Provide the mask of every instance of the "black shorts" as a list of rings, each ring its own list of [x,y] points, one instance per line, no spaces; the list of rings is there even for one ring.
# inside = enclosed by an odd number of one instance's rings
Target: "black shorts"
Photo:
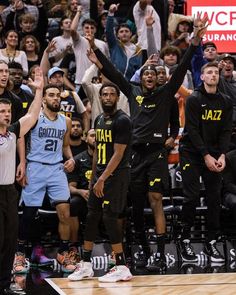
[[[145,151],[135,151],[132,156],[131,167],[131,178],[130,189],[131,193],[144,194],[148,192],[154,192],[163,193],[169,189],[169,182],[168,159],[167,150],[164,148],[151,152],[147,150]]]
[[[87,207],[87,201],[81,196],[77,196],[79,195],[74,196],[72,195],[70,199],[70,216],[73,217],[78,217],[79,219],[79,221],[85,221],[88,210]]]
[[[94,194],[92,190],[91,190],[88,202],[88,208],[93,210],[104,211],[108,211],[114,214],[119,214],[123,213],[126,207],[127,201],[127,195],[130,177],[130,168],[125,168],[117,171],[105,181],[104,188],[104,197],[99,198]],[[94,183],[96,183],[96,179],[99,177],[96,177]]]

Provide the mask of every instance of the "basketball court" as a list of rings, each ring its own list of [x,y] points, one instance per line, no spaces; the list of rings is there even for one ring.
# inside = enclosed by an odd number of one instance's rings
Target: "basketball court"
[[[162,295],[193,295],[200,294],[204,295],[208,294],[221,295],[236,295],[236,273],[219,273],[217,274],[199,274],[159,275],[135,276],[131,281],[114,283],[101,283],[95,278],[76,282],[70,281],[66,278],[56,278],[46,279],[47,283],[49,283],[53,289],[61,295],[76,295],[80,294],[87,295],[138,295],[142,294],[149,295],[161,294]]]

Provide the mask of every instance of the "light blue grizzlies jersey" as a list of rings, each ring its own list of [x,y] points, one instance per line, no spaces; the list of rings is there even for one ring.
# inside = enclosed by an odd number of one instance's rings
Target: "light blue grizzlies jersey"
[[[55,121],[50,120],[41,112],[37,123],[34,129],[31,130],[29,146],[29,151],[27,156],[27,160],[41,163],[54,164],[61,162],[63,159],[63,139],[67,129],[66,121],[66,117],[60,113]]]

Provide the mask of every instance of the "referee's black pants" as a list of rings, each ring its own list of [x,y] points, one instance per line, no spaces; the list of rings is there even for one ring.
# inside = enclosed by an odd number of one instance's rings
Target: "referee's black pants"
[[[10,286],[11,278],[11,272],[13,264],[16,247],[18,231],[18,205],[17,207],[18,201],[17,192],[13,184],[11,185],[0,185],[0,290],[1,290]]]
[[[222,178],[221,173],[211,172],[206,166],[203,158],[195,154],[184,151],[181,151],[180,156],[180,162],[182,178],[183,188],[184,197],[185,197],[183,206],[182,211],[182,218],[183,226],[191,227],[194,223],[195,214],[199,199],[200,187],[200,176],[202,176],[205,188],[206,195],[207,215],[207,222],[208,236],[207,240],[210,241],[216,239],[216,235],[220,228],[220,214],[221,194]],[[190,231],[186,231],[190,235]]]

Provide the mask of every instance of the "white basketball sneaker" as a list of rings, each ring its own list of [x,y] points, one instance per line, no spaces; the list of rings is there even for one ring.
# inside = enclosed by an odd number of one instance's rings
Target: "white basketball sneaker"
[[[92,278],[94,276],[94,272],[92,268],[92,263],[90,262],[86,262],[80,261],[82,262],[78,263],[74,272],[68,276],[68,279],[72,281],[76,281],[83,280],[85,278]]]
[[[132,275],[129,269],[129,268],[124,265],[117,265],[119,266],[114,266],[108,273],[103,276],[98,278],[99,282],[111,282],[124,281],[128,281],[132,279]]]

